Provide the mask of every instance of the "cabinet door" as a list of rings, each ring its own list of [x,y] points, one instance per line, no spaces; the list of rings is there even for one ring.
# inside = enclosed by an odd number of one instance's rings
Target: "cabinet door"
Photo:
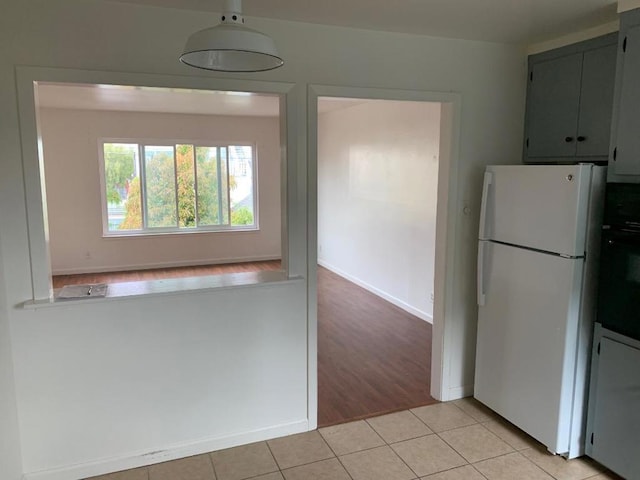
[[[603,337],[600,342],[600,353],[597,357],[597,385],[594,398],[589,402],[595,402],[591,456],[604,465],[625,478],[640,478],[640,410],[640,376],[638,372],[640,365],[640,350],[616,341]]]
[[[614,173],[620,175],[640,175],[640,136],[639,132],[640,126],[640,25],[628,29],[626,35],[626,49],[622,57],[621,79],[616,142],[615,146],[616,150],[614,165]]]
[[[614,87],[617,49],[616,44],[584,52],[582,72],[582,84],[580,98],[579,117],[577,135],[577,156],[599,156],[604,157],[608,156],[609,150]]]
[[[576,134],[578,122],[581,76],[583,53],[578,53],[537,63],[532,66],[528,103],[528,157],[570,157],[576,155]]]

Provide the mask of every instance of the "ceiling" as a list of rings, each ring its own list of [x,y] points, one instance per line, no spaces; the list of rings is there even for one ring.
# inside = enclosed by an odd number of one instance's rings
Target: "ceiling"
[[[38,84],[37,106],[41,108],[57,108],[87,110],[137,112],[196,114],[230,116],[249,116],[274,117],[279,115],[279,99],[278,95],[257,94],[245,92],[219,91],[113,85],[42,83]],[[317,106],[320,114],[362,103],[366,100],[323,97]]]
[[[399,32],[486,41],[530,45],[605,24],[617,19],[617,0],[243,0],[243,13],[249,16],[395,32]],[[224,0],[111,0],[136,4],[201,11],[221,12]],[[217,16],[211,15],[211,25],[218,23]]]
[[[38,83],[38,107],[89,110],[167,113],[268,116],[277,116],[279,112],[279,97],[275,95],[261,95],[242,92],[230,92],[113,85],[66,84],[52,83]]]

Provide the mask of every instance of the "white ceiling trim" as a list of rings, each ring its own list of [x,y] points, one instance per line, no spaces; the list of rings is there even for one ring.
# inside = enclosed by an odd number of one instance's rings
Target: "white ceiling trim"
[[[638,8],[640,8],[640,0],[619,0],[618,3],[618,10],[617,8],[618,13],[623,13],[621,12],[627,11]]]
[[[593,38],[595,38],[610,33],[615,32],[619,30],[619,19],[606,24],[579,32],[574,33],[557,38],[552,40],[531,45],[527,49],[527,55],[539,53],[568,45]]]

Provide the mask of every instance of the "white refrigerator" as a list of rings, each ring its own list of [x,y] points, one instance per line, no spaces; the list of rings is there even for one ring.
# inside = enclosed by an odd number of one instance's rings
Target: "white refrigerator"
[[[479,233],[477,294],[479,307],[474,394],[475,398],[544,444],[550,452],[573,458],[584,454],[588,369],[595,305],[598,257],[606,174],[605,167],[584,164],[565,166],[488,166],[485,173]]]

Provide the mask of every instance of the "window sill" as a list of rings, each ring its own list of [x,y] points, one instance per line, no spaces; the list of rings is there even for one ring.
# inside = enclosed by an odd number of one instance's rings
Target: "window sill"
[[[210,229],[212,230],[203,229],[187,231],[134,231],[130,233],[103,233],[102,238],[108,239],[113,238],[121,239],[124,238],[141,238],[159,236],[206,234],[234,234],[255,233],[261,230],[257,227],[251,227],[249,228],[219,229]]]
[[[303,277],[288,277],[284,271],[261,271],[259,272],[245,272],[206,276],[119,283],[110,283],[105,297],[89,297],[78,299],[60,299],[56,297],[60,289],[55,290],[53,299],[25,301],[22,305],[24,309],[35,309],[59,306],[106,302],[118,299],[128,299],[153,296],[177,295],[207,291],[261,286],[279,284],[297,283],[303,280]]]

